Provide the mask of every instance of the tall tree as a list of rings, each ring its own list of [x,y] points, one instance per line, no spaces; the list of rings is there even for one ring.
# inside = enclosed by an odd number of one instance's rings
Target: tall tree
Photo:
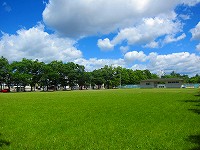
[[[78,65],[77,63],[77,82],[79,86],[80,90],[82,90],[85,85],[86,85],[87,75],[85,72],[85,67],[81,65]]]
[[[68,84],[71,89],[73,89],[74,85],[75,87],[78,82],[78,65],[72,62],[70,62],[66,64],[66,68],[68,72],[67,74]]]
[[[31,81],[32,75],[30,73],[30,67],[31,69],[30,60],[24,58],[24,59],[21,60],[23,61],[15,61],[11,64],[12,72],[12,78],[11,76],[13,84],[17,85],[17,91],[19,91],[19,86],[22,87],[23,85],[24,92],[26,88],[25,87],[30,84],[30,79]]]
[[[7,59],[2,56],[0,59],[0,89],[1,91],[4,87],[3,88],[4,84],[6,84],[7,83],[9,87],[9,82],[8,84],[10,75],[9,67],[9,63]]]
[[[99,70],[94,70],[92,73],[93,78],[92,81],[92,82],[98,86],[98,89],[100,89],[105,82],[105,78],[104,80],[102,69],[97,69]]]

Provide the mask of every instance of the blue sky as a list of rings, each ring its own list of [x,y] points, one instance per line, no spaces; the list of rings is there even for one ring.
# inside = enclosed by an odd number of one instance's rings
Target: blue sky
[[[152,73],[157,73],[162,70],[167,73],[174,71],[183,74],[194,75],[200,72],[200,0],[175,0],[167,2],[164,0],[120,0],[113,1],[109,0],[79,0],[75,1],[67,0],[45,0],[41,1],[29,0],[1,0],[0,3],[0,55],[5,57],[10,61],[18,61],[23,58],[36,59],[47,63],[53,60],[60,60],[64,62],[71,61],[85,66],[88,71],[102,67],[106,65],[120,66],[133,69],[149,69]]]

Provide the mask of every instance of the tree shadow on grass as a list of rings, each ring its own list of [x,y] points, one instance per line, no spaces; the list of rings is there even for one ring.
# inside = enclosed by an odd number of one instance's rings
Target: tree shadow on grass
[[[188,110],[193,112],[199,115],[200,115],[200,107],[199,109],[200,105],[200,100],[185,100],[184,102],[188,103],[192,103],[196,104],[194,106],[197,108],[189,109]],[[195,95],[198,96],[200,95]]]
[[[197,145],[197,146],[189,150],[200,150],[200,135],[192,135],[188,137],[187,141],[188,141]]]
[[[197,145],[197,146],[189,150],[200,150],[200,135],[190,135],[189,137],[188,135],[187,141],[189,141],[189,142]],[[193,103],[195,107],[195,108],[192,109],[188,109],[188,110],[193,112],[199,115],[200,115],[200,99],[196,100],[186,100],[183,102],[189,103]],[[199,97],[200,97],[200,93],[199,93],[194,96]]]
[[[0,132],[0,148],[4,146],[9,146],[10,144],[10,142],[1,138],[1,134],[2,135]]]
[[[188,110],[193,112],[199,115],[200,115],[200,109],[188,109]]]

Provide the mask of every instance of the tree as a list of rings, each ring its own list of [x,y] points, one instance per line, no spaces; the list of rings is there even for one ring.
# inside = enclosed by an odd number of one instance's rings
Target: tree
[[[24,91],[25,91],[25,87],[30,84],[30,79],[31,81],[32,75],[30,73],[30,67],[31,69],[30,60],[23,58],[25,59],[21,59],[23,60],[18,62],[16,61],[15,61],[11,64],[11,68],[12,72],[11,79],[13,83],[13,84],[17,85],[17,91],[19,91],[19,87],[23,86]]]
[[[117,68],[119,69],[120,77],[120,83],[121,81],[120,85],[125,85],[129,84],[130,77],[129,74],[128,69],[120,67],[121,68]]]
[[[192,76],[189,80],[189,83],[200,83],[200,77],[197,73],[193,78]]]
[[[104,79],[105,83],[105,87],[108,89],[112,88],[112,81],[114,77],[114,70],[112,66],[105,65],[107,66],[103,66],[105,67],[101,69],[102,76]]]
[[[69,87],[73,90],[73,87],[77,84],[78,80],[77,82],[78,79],[78,76],[77,71],[78,73],[77,67],[78,67],[75,63],[71,62],[67,63],[67,68],[68,72],[67,76],[68,82]]]
[[[85,72],[85,67],[81,65],[78,65],[77,63],[77,82],[79,85],[79,89],[81,90],[84,88],[82,87],[86,85],[87,75]]]
[[[92,81],[92,82],[98,86],[98,89],[101,89],[102,85],[105,83],[105,79],[103,78],[103,74],[102,69],[97,69],[99,70],[94,70],[92,73],[93,78]]]
[[[61,61],[53,61],[50,63],[46,64],[37,60],[32,60],[24,58],[20,61],[15,61],[10,64],[7,59],[2,56],[0,59],[0,90],[4,88],[3,86],[7,85],[9,89],[11,85],[16,86],[19,91],[19,87],[23,87],[25,91],[25,86],[30,85],[31,87],[31,91],[36,88],[37,85],[43,87],[43,90],[47,90],[51,89],[56,90],[60,89],[60,87],[66,88],[68,85],[72,89],[77,85],[79,85],[79,89],[83,89],[84,86],[86,89],[90,86],[95,87],[93,86],[97,85],[99,90],[104,84],[106,89],[118,87],[120,85],[139,84],[141,80],[156,78],[158,78],[157,74],[153,74],[148,70],[134,70],[120,67],[116,67],[105,65],[103,68],[97,69],[91,72],[86,72],[84,66],[72,62],[64,63]],[[182,75],[173,71],[169,74],[165,74],[162,78],[180,78],[184,79],[185,83],[200,83],[200,77],[197,73],[196,76],[190,77],[187,75]]]
[[[32,91],[33,91],[33,87],[35,92],[36,85],[39,85],[39,82],[41,78],[42,70],[42,66],[45,64],[42,62],[40,62],[36,59],[35,61],[31,60],[29,60],[30,62],[30,66],[29,73],[31,76],[30,82],[31,90]]]
[[[1,91],[4,87],[4,85],[6,82],[10,89],[8,78],[9,79],[10,74],[9,69],[9,63],[7,59],[2,56],[0,59],[0,89]]]
[[[49,72],[49,78],[51,85],[52,86],[54,91],[58,89],[58,85],[61,84],[62,76],[63,72],[62,67],[63,69],[63,62],[61,61],[53,61],[49,64],[48,64],[50,68],[51,72]]]

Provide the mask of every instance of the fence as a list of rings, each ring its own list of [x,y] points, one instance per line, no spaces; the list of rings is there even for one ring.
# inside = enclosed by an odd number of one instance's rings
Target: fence
[[[117,87],[119,88],[126,89],[139,88],[140,88],[140,85],[124,85],[122,86]]]
[[[184,87],[187,88],[199,88],[200,86],[200,84],[184,84]]]

